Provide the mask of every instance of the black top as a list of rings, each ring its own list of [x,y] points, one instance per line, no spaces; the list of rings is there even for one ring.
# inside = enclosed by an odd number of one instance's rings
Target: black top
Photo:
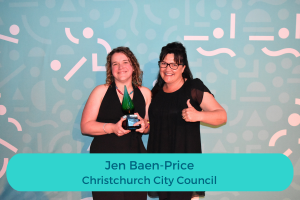
[[[202,101],[204,92],[208,92],[211,93],[207,87],[203,83],[200,79],[195,79],[191,80],[187,80],[180,89],[172,93],[165,93],[161,87],[154,95],[149,109],[149,119],[151,125],[147,149],[148,153],[201,153],[200,125],[199,122],[186,122],[182,117],[182,110],[188,107],[187,104],[187,100],[190,99],[190,103],[196,110],[201,111],[200,105]],[[158,192],[160,200],[168,199],[169,200],[190,200],[192,196],[192,192]],[[201,196],[205,196],[204,192],[197,192]]]
[[[95,136],[91,144],[90,149],[90,153],[147,153],[141,139],[142,134],[138,132],[133,131],[120,137],[113,133],[97,136]],[[117,94],[115,83],[112,83],[108,88],[106,93],[102,101],[96,121],[100,122],[109,123],[117,123],[123,115],[121,104]],[[147,192],[92,192],[93,198],[95,200],[147,200]],[[134,112],[137,112],[143,119],[145,115],[145,100],[141,92],[138,87],[134,87],[133,100],[135,107]]]
[[[186,122],[182,117],[182,110],[188,107],[187,104],[187,100],[190,99],[190,103],[196,110],[201,111],[200,103],[201,104],[204,92],[210,92],[200,79],[195,79],[191,80],[187,80],[181,88],[172,93],[165,93],[161,88],[153,98],[149,110],[149,118],[151,125],[147,151],[150,153],[201,153],[200,125],[199,122]]]
[[[141,139],[142,134],[138,132],[133,131],[120,137],[113,133],[97,136],[95,136],[90,148],[90,153],[147,153]],[[109,87],[102,101],[96,121],[100,122],[109,123],[117,123],[124,114],[123,114],[120,101],[117,94],[115,83],[113,82]],[[133,86],[134,90],[133,97],[133,101],[135,108],[134,112],[137,112],[143,119],[145,116],[145,100],[139,88]]]

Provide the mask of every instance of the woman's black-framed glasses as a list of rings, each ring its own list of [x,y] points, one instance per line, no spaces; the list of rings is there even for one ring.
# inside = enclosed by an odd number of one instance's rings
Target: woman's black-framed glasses
[[[167,68],[165,67],[170,66],[171,69],[176,70],[178,69],[179,65],[183,65],[184,64],[171,63],[167,63],[164,61],[159,61],[158,63],[160,68]]]

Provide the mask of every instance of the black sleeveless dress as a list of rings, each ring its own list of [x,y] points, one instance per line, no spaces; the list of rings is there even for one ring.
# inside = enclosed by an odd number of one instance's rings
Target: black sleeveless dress
[[[95,136],[91,144],[90,149],[90,153],[146,153],[146,150],[144,146],[141,138],[142,134],[138,132],[133,131],[129,133],[119,137],[113,133],[99,136]],[[123,114],[120,101],[117,94],[115,83],[112,83],[109,87],[102,101],[97,118],[97,122],[112,123],[117,123],[124,114]],[[147,200],[147,192],[92,192],[94,200]],[[143,119],[145,116],[145,100],[141,92],[138,87],[134,87],[133,100],[135,107],[134,112],[137,112]]]
[[[195,79],[191,80],[187,80],[181,88],[172,93],[165,93],[162,88],[158,90],[156,94],[154,94],[149,109],[149,118],[151,125],[147,150],[148,153],[202,153],[201,147],[200,128],[199,122],[186,122],[182,117],[182,110],[187,108],[187,100],[190,99],[190,103],[196,110],[201,111],[200,105],[202,101],[204,92],[210,92],[208,88],[204,85],[200,79]],[[192,196],[192,192],[158,192],[160,200],[190,200]],[[199,196],[204,196],[204,192],[197,192]]]

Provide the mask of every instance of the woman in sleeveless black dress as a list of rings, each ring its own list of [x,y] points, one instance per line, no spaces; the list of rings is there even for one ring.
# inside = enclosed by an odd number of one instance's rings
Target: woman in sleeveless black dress
[[[107,75],[106,84],[97,86],[90,95],[83,111],[81,123],[81,130],[83,134],[94,136],[94,139],[91,144],[90,149],[90,153],[147,153],[141,139],[142,133],[147,131],[147,128],[145,124],[148,115],[147,111],[151,100],[151,91],[147,88],[141,86],[142,82],[141,77],[142,73],[137,60],[131,51],[126,47],[119,47],[114,49],[108,54],[106,67]],[[140,124],[141,128],[134,131],[124,130],[121,123],[125,120],[122,116],[124,115],[121,108],[124,91],[124,84],[127,87],[135,107],[134,111],[140,121],[136,125]],[[92,192],[94,200],[146,200],[147,196],[146,192]]]
[[[200,79],[193,79],[189,67],[185,47],[180,43],[175,42],[169,44],[162,48],[159,64],[160,70],[156,84],[152,90],[152,101],[149,110],[149,117],[151,125],[147,149],[148,153],[201,153],[200,126],[199,121],[214,125],[219,125],[225,123],[227,119],[225,110],[220,105],[214,98],[208,88],[204,85]],[[159,200],[189,200],[193,197],[203,197],[205,192],[158,192]]]

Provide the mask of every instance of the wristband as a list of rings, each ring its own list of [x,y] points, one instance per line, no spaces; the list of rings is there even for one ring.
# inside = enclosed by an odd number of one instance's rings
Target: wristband
[[[106,122],[103,126],[103,129],[106,134],[111,134],[107,132],[106,133],[105,127],[107,123]]]

